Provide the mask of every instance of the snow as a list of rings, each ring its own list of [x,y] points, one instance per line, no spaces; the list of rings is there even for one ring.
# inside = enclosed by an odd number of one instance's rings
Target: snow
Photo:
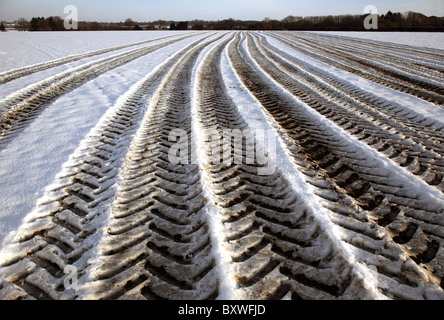
[[[222,58],[222,67],[224,79],[228,92],[251,128],[258,128],[275,132],[278,143],[277,148],[277,167],[287,179],[293,189],[311,211],[316,220],[338,250],[348,261],[353,268],[354,275],[362,282],[367,291],[367,299],[385,299],[378,289],[380,280],[377,273],[372,266],[364,263],[367,259],[364,253],[358,251],[342,240],[347,236],[335,222],[331,212],[322,206],[314,187],[306,181],[287,150],[280,134],[277,125],[242,83],[235,73],[225,52]],[[326,128],[347,146],[346,154],[354,154],[354,157],[362,159],[366,166],[377,168],[384,175],[390,176],[392,181],[403,187],[410,196],[426,203],[434,203],[435,207],[431,209],[440,212],[444,206],[444,197],[441,192],[429,186],[423,181],[367,145],[349,135],[341,128],[300,101],[278,83],[267,76],[263,70],[250,57],[250,60],[260,72],[258,76],[264,77],[267,81],[294,102],[296,106],[305,109],[314,122]],[[405,101],[407,95],[399,93],[399,100]],[[314,60],[309,61],[314,64],[318,62]],[[297,54],[292,50],[290,54]],[[333,75],[337,74],[330,69]],[[248,51],[244,43],[244,49]],[[399,258],[407,259],[407,256]]]
[[[380,41],[398,44],[407,45],[425,48],[431,48],[444,50],[444,33],[440,32],[380,32],[369,31],[365,32],[321,32],[329,35],[350,37],[375,41]]]
[[[432,203],[437,202],[443,205],[434,209],[440,212],[444,206],[444,195],[437,189],[431,187],[423,180],[408,171],[363,142],[360,141],[350,135],[337,125],[294,97],[283,87],[272,79],[270,79],[280,90],[301,105],[311,114],[313,121],[324,125],[328,128],[348,146],[348,154],[356,154],[355,159],[363,159],[365,166],[377,168],[381,171],[381,175],[390,176],[387,172],[391,172],[392,181],[403,187],[410,193],[412,198],[423,200],[426,204],[429,200]],[[418,113],[444,125],[444,109],[438,106],[407,94],[390,89],[354,75],[298,53],[281,44],[276,40],[269,37],[270,44],[274,45],[280,49],[289,53],[297,58],[309,63],[333,76],[355,84],[359,89],[373,93],[383,98],[397,103],[412,111],[412,113]],[[256,66],[260,71],[260,66]]]
[[[339,79],[362,90],[394,103],[405,109],[414,116],[418,114],[430,119],[439,127],[444,127],[444,109],[436,105],[423,100],[408,94],[403,93],[376,83],[322,62],[291,49],[272,37],[267,37],[267,39],[271,45],[293,56],[293,57],[309,64],[316,69],[326,73],[334,78]]]
[[[34,73],[6,83],[0,86],[0,100],[16,92],[18,88],[23,88],[44,80],[73,68],[82,66],[88,63],[107,57],[131,50],[137,49],[145,46],[148,44],[139,44],[137,45],[105,53],[60,65],[49,69]],[[106,34],[109,42],[110,43],[98,41],[95,45],[86,37],[84,46],[77,46],[88,50],[75,51],[71,53],[68,50],[61,51],[61,55],[54,56],[55,58],[49,61],[45,60],[41,61],[37,60],[32,66],[47,62],[52,62],[58,59],[67,57],[67,55],[71,56],[93,52],[99,50],[115,48],[123,45],[127,45],[140,42],[138,37],[132,37],[138,41],[127,43],[123,34],[116,37],[114,33],[109,34],[111,35]],[[163,38],[177,36],[174,34],[168,34],[164,32],[155,32],[147,34],[142,41],[154,41],[149,43],[151,45],[163,42]],[[40,56],[35,48],[28,48],[28,54],[36,56],[38,60]],[[22,67],[20,64],[23,60],[11,61],[12,68],[7,69],[16,69],[15,65]],[[17,44],[13,42],[5,44],[10,48],[16,48]],[[61,40],[57,38],[51,41],[53,35],[50,33],[46,42]],[[16,49],[19,53],[11,56],[15,57],[20,56],[20,49]],[[93,32],[95,37],[102,36],[102,34]],[[80,39],[68,39],[74,43]],[[120,43],[114,43],[115,39],[120,39]],[[26,55],[22,53],[21,55],[27,60]],[[60,42],[62,47],[64,42]],[[63,55],[64,51],[68,54]],[[8,57],[12,55],[9,52]],[[91,37],[90,33],[86,33]],[[179,34],[178,37],[184,34]],[[0,72],[2,71],[0,67]]]
[[[12,69],[52,60],[70,55],[74,55],[107,48],[175,35],[183,34],[183,32],[175,31],[140,32],[124,31],[90,32],[71,32],[12,32],[0,33],[0,46],[3,57],[0,61],[0,72]]]
[[[216,201],[213,195],[208,192],[211,188],[207,187],[208,174],[204,167],[201,157],[194,157],[200,169],[201,175],[201,182],[204,192],[203,196],[209,200],[204,209],[210,229],[213,245],[212,247],[213,255],[217,261],[217,267],[220,278],[219,299],[224,300],[232,300],[236,299],[236,286],[230,264],[231,260],[229,254],[222,244],[225,242],[224,235],[224,229],[219,212],[219,208],[215,205]],[[196,154],[205,154],[203,143],[201,137],[205,136],[199,124],[196,98],[198,94],[197,93],[196,79],[197,77],[193,75],[191,84],[192,92],[191,100],[192,140]],[[196,67],[193,71],[193,74],[196,75],[200,70],[202,60],[208,55],[215,46],[223,40],[223,38],[203,50],[196,62]]]
[[[314,216],[337,249],[345,256],[354,270],[355,275],[363,282],[368,292],[368,299],[381,299],[382,297],[377,289],[377,282],[372,271],[368,267],[363,264],[358,262],[354,255],[347,245],[342,241],[342,232],[329,218],[331,212],[324,208],[315,193],[314,187],[307,182],[289,153],[281,136],[278,131],[278,127],[276,123],[255,98],[241,82],[239,78],[235,73],[226,51],[222,57],[222,71],[227,90],[233,101],[251,129],[262,129],[268,132],[274,132],[275,138],[277,142],[276,147],[276,165],[289,182],[294,191],[296,192],[304,204],[309,208]],[[287,93],[289,97],[295,100],[298,105],[304,105],[283,89],[281,90]],[[257,76],[267,77],[260,67],[255,65],[262,73]],[[282,87],[272,79],[267,79],[278,87]]]
[[[155,73],[165,67],[168,62],[173,59],[183,51],[187,45],[191,45],[199,39],[193,38],[174,45],[165,51],[166,55],[160,54],[160,57],[154,61],[155,67],[118,99],[115,105],[106,112],[99,122],[90,132],[70,158],[75,163],[76,156],[81,157],[88,148],[88,143],[95,142],[89,137],[100,136],[103,131],[100,129],[105,128],[109,125],[109,121],[114,116],[133,94],[137,93]],[[109,235],[107,231],[108,227],[113,220],[111,215],[103,215],[102,217],[98,217],[92,222],[97,230],[89,239],[92,248],[89,253],[84,255],[83,261],[90,266],[85,270],[84,283],[96,280],[96,268],[103,263],[100,257],[100,251],[106,247],[106,240]],[[126,156],[131,140],[136,141],[144,138],[145,129],[143,124],[129,138],[126,144],[127,148],[120,150],[121,155],[117,154],[113,155],[121,161],[115,162],[116,170],[122,171],[121,165]],[[145,97],[146,104],[138,116],[136,121],[140,123],[143,118],[148,119],[152,113],[154,108],[149,107],[157,98],[155,93],[151,93]],[[119,174],[115,181],[110,183],[114,185],[109,192],[113,193],[109,200],[101,202],[101,207],[104,207],[105,212],[109,212],[110,208],[113,204],[113,198],[118,189],[118,179],[122,177]],[[93,297],[95,293],[93,289],[88,286],[83,286],[78,292],[80,296]],[[50,199],[50,194],[51,186],[46,189],[49,190],[48,195],[39,200],[44,202]],[[69,173],[70,168],[70,164],[69,161],[63,165]]]
[[[27,212],[32,209],[37,199],[42,196],[44,188],[51,183],[59,170],[90,130],[110,107],[114,105],[118,98],[140,79],[168,57],[193,40],[187,39],[152,53],[106,73],[90,81],[73,91],[64,95],[48,106],[43,113],[4,149],[0,151],[0,201],[3,205],[0,209],[0,244],[9,232],[16,229]],[[183,33],[165,32],[49,32],[44,33],[0,33],[1,52],[0,71],[59,58],[70,55],[174,35],[183,35]],[[402,106],[415,114],[420,114],[444,126],[444,109],[412,96],[395,91],[301,54],[290,49],[271,37],[267,37],[270,44],[319,69],[335,77]],[[126,50],[123,49],[46,70],[0,85],[0,98],[41,80],[81,65]],[[404,35],[366,32],[364,33],[327,33],[371,38],[377,40],[391,39],[404,43],[405,36],[420,46],[432,41],[443,44],[443,33],[425,37],[423,33]],[[258,108],[244,108],[248,111],[248,119],[262,118]],[[257,124],[259,129],[261,123],[267,123],[263,121]]]
[[[99,76],[76,89],[64,95],[48,106],[39,117],[35,120],[0,152],[0,208],[0,244],[4,241],[7,234],[17,229],[25,215],[32,209],[38,199],[43,196],[45,187],[51,183],[66,161],[109,108],[133,85],[160,64],[167,58],[196,39],[190,38],[158,50]],[[88,35],[93,38],[100,38],[101,34]],[[159,38],[159,33],[153,33],[150,37]]]
[[[107,120],[153,71],[186,46],[206,34],[202,34],[163,48],[103,74],[54,101],[0,152],[0,249],[14,235],[22,224],[39,213],[35,203],[47,200],[57,175],[68,170],[71,162],[88,147],[88,141],[105,125]],[[276,166],[306,206],[337,249],[349,262],[357,279],[367,288],[368,298],[383,298],[378,289],[377,271],[359,261],[365,261],[365,256],[343,241],[345,235],[340,227],[334,223],[331,212],[323,206],[316,194],[316,187],[306,181],[297,164],[288,151],[277,124],[241,82],[230,62],[226,48],[222,56],[221,67],[226,90],[251,129],[257,131],[261,129],[272,134],[267,138],[276,140]],[[29,33],[0,34],[1,56],[6,58],[0,61],[0,71],[55,59],[66,56],[124,44],[159,38],[177,34],[160,32],[102,32],[74,33]],[[357,154],[367,165],[380,169],[383,174],[390,172],[395,182],[420,201],[443,205],[435,207],[438,213],[444,206],[444,195],[375,150],[349,135],[342,129],[301,102],[283,87],[267,76],[257,64],[258,74],[310,115],[315,123],[322,125],[347,145],[347,152]],[[273,38],[266,36],[270,44],[317,69],[358,88],[399,105],[413,115],[419,115],[444,126],[444,109],[415,97],[387,88],[294,51]],[[213,244],[212,248],[220,281],[220,299],[236,299],[238,291],[233,275],[230,255],[224,247],[224,236],[223,227],[213,195],[206,191],[212,189],[204,184],[209,182],[202,157],[196,157],[202,173],[201,181],[207,203],[205,208]],[[46,70],[0,85],[0,99],[27,86],[70,69],[125,50],[123,49]],[[192,140],[199,155],[203,153],[202,131],[197,115],[197,76],[201,63],[224,38],[204,48],[196,63],[191,84]],[[87,241],[99,243],[103,237],[100,228],[106,217],[101,217],[97,223],[99,231]],[[444,47],[443,34],[421,42],[419,35],[414,37],[418,41],[416,45],[427,46],[431,42],[440,40]],[[384,39],[383,34],[364,33],[356,36]],[[94,251],[82,259],[95,257]],[[92,266],[100,262],[93,259],[89,260]],[[157,98],[148,97],[148,101]],[[87,272],[85,277],[92,276]]]

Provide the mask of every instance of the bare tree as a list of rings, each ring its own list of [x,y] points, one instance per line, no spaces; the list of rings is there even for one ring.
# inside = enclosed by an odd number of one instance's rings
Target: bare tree
[[[16,24],[16,29],[19,31],[28,31],[30,27],[30,25],[29,21],[24,18],[19,18]]]
[[[297,17],[290,15],[288,16],[281,21],[284,23],[294,23],[298,21]]]
[[[124,25],[127,27],[134,27],[136,24],[132,19],[128,18],[127,20],[126,18]]]

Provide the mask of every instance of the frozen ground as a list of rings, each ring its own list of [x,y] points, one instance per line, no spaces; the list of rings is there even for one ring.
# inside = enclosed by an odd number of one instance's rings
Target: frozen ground
[[[440,32],[374,32],[371,31],[367,32],[321,32],[326,34],[357,38],[378,41],[388,42],[397,44],[414,46],[421,47],[434,48],[444,50],[444,33]]]
[[[166,58],[191,40],[186,40],[179,43],[157,51],[155,56],[148,55],[115,69],[100,76],[62,97],[52,104],[13,141],[0,151],[0,202],[4,204],[0,212],[1,229],[0,234],[1,242],[7,233],[17,228],[24,217],[24,213],[30,211],[38,198],[42,196],[46,186],[51,183],[57,173],[81,141],[107,111],[124,93],[142,77],[156,67]],[[133,33],[124,34],[111,32],[109,35],[105,32],[93,35],[86,32],[85,42],[81,43],[77,33],[66,33],[70,38],[68,43],[77,43],[76,48],[91,49],[96,50],[108,45],[126,44],[129,38],[133,40],[140,41],[159,38],[172,35],[161,32],[151,34],[147,33],[143,38]],[[13,85],[7,89],[15,91],[21,88],[19,83],[33,84],[35,80],[39,80],[62,71],[60,67],[24,78],[33,78],[29,81],[22,78],[17,81],[12,81]],[[64,39],[55,33],[50,33],[45,41],[41,41],[44,45],[58,47],[57,43]],[[43,33],[37,34],[39,40]],[[71,67],[62,66],[65,70]],[[36,64],[42,60],[34,60]],[[82,60],[79,64],[87,62]],[[80,49],[79,53],[85,52]]]
[[[444,51],[430,45],[422,34],[408,35],[417,42],[411,48],[395,33],[387,44],[388,37],[362,41],[373,34],[288,32],[271,33],[187,32],[0,33],[2,59],[0,68],[0,116],[0,299],[100,299],[135,298],[198,299],[210,298],[231,299],[443,299],[444,189]],[[209,130],[221,133],[226,129],[267,133],[267,139],[254,145],[257,157],[261,148],[268,148],[268,162],[214,164],[205,133]],[[168,135],[175,128],[192,134],[189,142],[180,140],[181,150],[193,150],[188,163],[172,163],[168,157],[171,148],[179,146]],[[66,285],[66,267],[76,269],[76,287]],[[247,145],[242,145],[241,155],[247,152]]]
[[[1,45],[0,54],[2,58],[0,62],[0,72],[34,64],[52,60],[70,55],[74,55],[101,49],[144,41],[176,34],[180,34],[180,31],[139,32],[121,31],[116,32],[111,31],[107,32],[8,32],[0,34],[0,41]]]

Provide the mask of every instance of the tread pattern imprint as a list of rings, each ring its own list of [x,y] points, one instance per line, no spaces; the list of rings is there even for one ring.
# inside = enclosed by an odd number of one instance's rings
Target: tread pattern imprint
[[[95,60],[42,81],[0,101],[0,150],[9,144],[57,98],[101,74],[190,37],[192,42],[170,56],[142,79],[115,105],[82,142],[32,211],[4,248],[0,248],[0,299],[150,299],[196,300],[215,299],[306,299],[310,300],[357,299],[444,299],[444,119],[435,119],[361,87],[316,64],[310,63],[311,59],[396,91],[399,95],[412,96],[433,108],[442,108],[444,103],[444,54],[442,50],[412,47],[329,35],[291,32],[286,33],[223,32],[162,38],[158,43],[142,42],[55,60],[49,64],[26,67],[0,74],[0,85],[53,67],[122,49],[127,51]],[[257,173],[265,165],[256,160],[246,161],[247,150],[260,148],[244,139],[239,151],[232,140],[229,161],[214,161],[213,147],[225,148],[227,143],[204,136],[206,132],[255,130],[239,100],[240,94],[261,114],[272,132],[282,153],[278,155],[276,170],[270,176]],[[169,160],[171,148],[179,146],[185,155],[177,164]],[[182,141],[171,139],[170,133],[178,128],[187,135]],[[228,77],[238,85],[227,86]]]

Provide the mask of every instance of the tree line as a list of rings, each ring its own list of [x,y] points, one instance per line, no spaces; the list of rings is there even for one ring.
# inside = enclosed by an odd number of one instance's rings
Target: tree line
[[[78,30],[85,31],[110,30],[231,30],[303,30],[326,31],[364,31],[363,21],[367,15],[363,14],[362,15],[310,16],[308,17],[296,16],[291,15],[281,20],[266,18],[261,21],[251,20],[241,20],[229,19],[214,21],[201,20],[183,21],[173,21],[159,20],[147,22],[137,22],[127,18],[124,22],[90,22],[84,21],[78,22]],[[420,13],[410,11],[405,13],[393,13],[389,10],[386,14],[378,15],[378,30],[383,31],[444,31],[444,17],[426,16]],[[24,31],[65,31],[63,18],[56,16],[46,18],[42,17],[35,17],[28,21],[23,18],[19,19],[15,24],[17,30]]]

